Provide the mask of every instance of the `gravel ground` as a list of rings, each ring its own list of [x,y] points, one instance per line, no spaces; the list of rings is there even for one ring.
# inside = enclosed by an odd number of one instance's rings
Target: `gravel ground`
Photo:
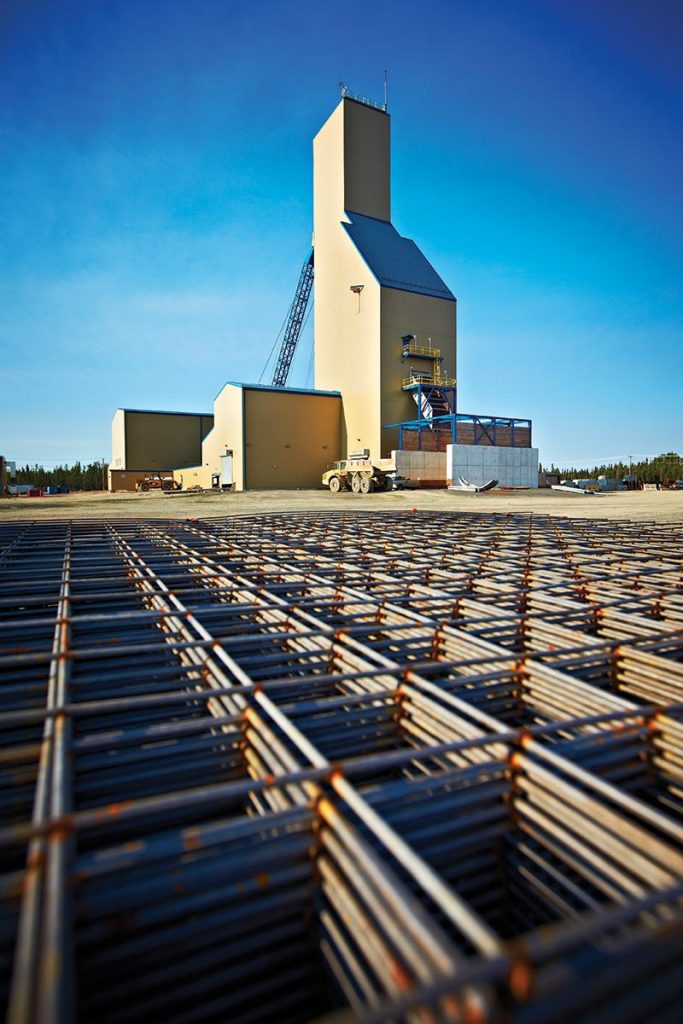
[[[499,491],[477,494],[438,490],[411,491],[359,496],[348,493],[333,495],[326,491],[258,491],[218,494],[139,494],[95,492],[38,498],[0,499],[0,521],[54,518],[183,518],[259,514],[284,511],[412,510],[475,511],[530,513],[578,518],[625,519],[636,521],[678,522],[683,525],[683,491],[664,491],[618,492],[595,496],[573,495],[549,490],[508,492]]]

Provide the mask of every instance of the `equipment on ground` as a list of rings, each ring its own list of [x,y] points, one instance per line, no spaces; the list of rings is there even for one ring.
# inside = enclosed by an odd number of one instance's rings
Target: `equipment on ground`
[[[462,476],[459,476],[457,485],[451,485],[451,490],[463,490],[475,493],[482,493],[495,488],[498,484],[498,480],[492,479],[482,485],[477,485],[470,483],[467,479]]]
[[[272,381],[272,386],[282,388],[286,386],[296,348],[303,326],[314,277],[314,255],[312,250],[302,268],[294,297],[288,315],[281,346]]]
[[[551,485],[552,490],[576,494],[589,495],[594,495],[599,492],[583,488],[569,482],[563,482],[565,483]]]
[[[146,475],[143,479],[136,482],[136,492],[148,492],[151,490],[174,491],[182,489],[180,483],[172,477],[167,476],[163,476],[159,473],[152,473]]]
[[[328,487],[332,493],[351,490],[354,494],[366,494],[376,491],[388,491],[395,487],[397,489],[404,485],[403,479],[396,477],[395,468],[390,460],[380,460],[379,464],[370,459],[368,449],[350,453],[348,459],[332,463],[322,477],[323,486]]]

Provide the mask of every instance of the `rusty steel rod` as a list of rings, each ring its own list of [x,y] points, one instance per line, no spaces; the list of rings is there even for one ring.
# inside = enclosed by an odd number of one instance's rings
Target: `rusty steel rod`
[[[358,1020],[534,1022],[577,1019],[674,1019],[683,991],[677,960],[683,947],[683,536],[680,524],[626,523],[517,515],[341,512],[175,521],[155,520],[0,523],[0,1000],[11,1024],[166,1020],[170,1022]]]

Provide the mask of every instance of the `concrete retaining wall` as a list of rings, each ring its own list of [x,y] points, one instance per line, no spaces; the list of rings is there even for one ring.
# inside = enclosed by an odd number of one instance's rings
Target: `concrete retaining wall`
[[[500,486],[512,487],[516,486],[538,488],[538,448],[512,448],[499,446],[463,445],[448,445],[447,454],[447,484],[457,486],[459,475],[479,487],[493,478],[498,480]]]
[[[397,474],[418,483],[420,487],[443,488],[447,486],[447,457],[446,452],[415,451],[395,450],[392,454]]]

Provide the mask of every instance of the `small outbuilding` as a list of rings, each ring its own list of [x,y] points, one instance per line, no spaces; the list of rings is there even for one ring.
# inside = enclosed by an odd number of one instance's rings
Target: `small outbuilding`
[[[202,458],[202,444],[213,425],[213,415],[206,413],[192,413],[149,410],[125,409],[117,409],[112,422],[112,460],[109,467],[109,489],[113,491],[134,491],[137,483],[149,473],[170,475],[175,468],[196,464]]]
[[[196,486],[207,488],[217,485],[226,490],[320,488],[322,475],[328,463],[341,458],[342,405],[340,392],[276,387],[227,382],[214,401],[214,425],[203,441],[201,459],[196,465],[178,468],[173,474],[184,489]]]

